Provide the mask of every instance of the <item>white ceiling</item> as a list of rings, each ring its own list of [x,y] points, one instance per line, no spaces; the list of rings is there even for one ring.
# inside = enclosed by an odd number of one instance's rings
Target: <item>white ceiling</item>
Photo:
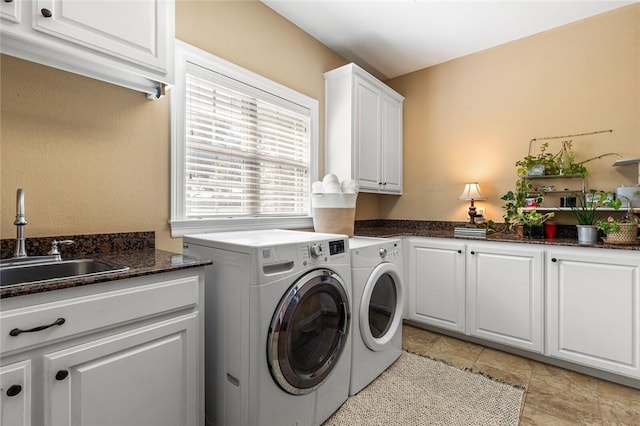
[[[579,20],[636,2],[632,1],[603,0],[593,1],[573,0],[567,1],[545,0],[530,1],[520,0],[500,1],[478,0],[301,0],[260,0],[266,5],[348,60],[356,63],[383,80],[405,74]]]

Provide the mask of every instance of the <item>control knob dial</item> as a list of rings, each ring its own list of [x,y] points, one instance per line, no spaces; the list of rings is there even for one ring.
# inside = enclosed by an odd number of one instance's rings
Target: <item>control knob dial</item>
[[[312,258],[316,258],[321,256],[322,254],[322,246],[319,244],[312,244],[309,248],[310,255]]]

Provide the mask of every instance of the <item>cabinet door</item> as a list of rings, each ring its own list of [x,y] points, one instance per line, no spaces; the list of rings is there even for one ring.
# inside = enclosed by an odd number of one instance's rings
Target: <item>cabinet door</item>
[[[626,253],[622,250],[590,249],[549,250],[547,265],[547,343],[548,355],[633,377],[640,377],[640,292],[640,252],[632,251]]]
[[[167,71],[168,42],[167,38],[168,24],[172,2],[164,0],[124,1],[105,0],[89,1],[67,0],[34,0],[34,12],[33,29],[40,31],[72,43],[138,64],[163,73]]]
[[[153,324],[44,355],[45,411],[45,424],[50,426],[76,424],[86,426],[98,425],[153,426],[197,425],[199,421],[199,380],[197,376],[199,339],[197,333],[197,312]]]
[[[31,360],[26,360],[0,367],[0,426],[26,426],[31,425]]]
[[[382,127],[381,132],[382,136],[381,145],[382,152],[381,153],[381,179],[382,183],[381,192],[401,194],[402,192],[403,154],[402,131],[402,102],[395,99],[387,95],[383,95],[382,102],[382,116],[381,123]]]
[[[490,244],[470,244],[467,248],[467,332],[471,335],[497,342],[541,353],[543,348],[543,251],[539,249],[531,249],[505,244],[496,245]]]
[[[380,143],[381,139],[380,126],[381,93],[379,89],[365,80],[356,76],[354,79],[355,89],[354,93],[355,99],[354,112],[355,116],[354,125],[354,141],[356,145],[354,161],[354,177],[358,182],[361,189],[378,191],[381,185],[380,174]]]
[[[456,241],[447,241],[442,239],[414,238],[409,240],[409,258],[407,266],[409,273],[409,295],[407,301],[407,310],[409,319],[450,330],[465,332],[465,245]]]
[[[21,13],[22,1],[18,0],[9,1],[3,0],[5,1],[0,2],[0,18],[3,20],[15,23],[21,23]],[[7,25],[7,22],[2,22],[3,25]]]

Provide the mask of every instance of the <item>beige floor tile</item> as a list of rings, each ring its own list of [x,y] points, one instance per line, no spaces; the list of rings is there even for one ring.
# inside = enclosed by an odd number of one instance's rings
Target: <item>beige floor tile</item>
[[[598,389],[600,409],[604,425],[640,425],[640,390],[601,380],[598,383]]]
[[[577,424],[571,421],[567,421],[531,407],[525,406],[520,419],[520,426],[574,426]]]
[[[531,380],[538,380],[543,382],[547,386],[552,386],[558,393],[568,393],[577,394],[593,400],[598,399],[598,385],[599,379],[583,374],[547,364],[541,363],[535,363],[532,373]]]
[[[640,426],[640,390],[627,387],[568,370],[499,351],[411,326],[405,325],[403,331],[403,347],[408,350],[444,360],[459,368],[468,368],[484,373],[507,383],[527,387],[521,418],[521,426],[609,425],[624,426]]]
[[[403,339],[415,339],[415,340],[428,342],[431,341],[436,340],[443,335],[436,333],[420,328],[405,324],[403,327]]]
[[[530,380],[526,395],[525,406],[539,410],[568,421],[576,422],[576,424],[595,425],[601,424],[601,418],[597,395],[589,397],[584,395],[584,392],[574,392],[576,388],[568,384],[552,378],[546,379],[534,376]],[[578,388],[578,390],[583,390],[583,388]]]
[[[485,366],[515,374],[519,376],[526,377],[527,381],[531,376],[532,371],[536,362],[519,356],[488,348],[485,348],[476,361],[477,368],[484,368],[481,366]]]
[[[414,327],[405,325],[402,330],[403,336],[403,348],[412,352],[419,352],[432,346],[434,342],[440,339],[441,335]]]
[[[434,333],[414,327],[405,326],[403,330],[403,348],[411,352],[429,356],[433,358],[446,361],[458,368],[471,368],[483,348],[479,345],[442,335]]]
[[[472,367],[472,370],[486,374],[495,379],[509,384],[516,385],[527,388],[529,384],[531,371],[522,370],[515,370],[509,371],[509,369],[504,367],[500,368],[496,368],[475,362]]]

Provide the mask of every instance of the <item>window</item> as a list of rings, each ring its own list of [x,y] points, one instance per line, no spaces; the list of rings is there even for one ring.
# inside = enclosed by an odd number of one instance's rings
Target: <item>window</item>
[[[172,93],[172,200],[171,225],[173,237],[196,232],[244,229],[312,227],[309,195],[312,178],[316,176],[318,101],[308,97],[182,42],[176,42],[176,86]]]

